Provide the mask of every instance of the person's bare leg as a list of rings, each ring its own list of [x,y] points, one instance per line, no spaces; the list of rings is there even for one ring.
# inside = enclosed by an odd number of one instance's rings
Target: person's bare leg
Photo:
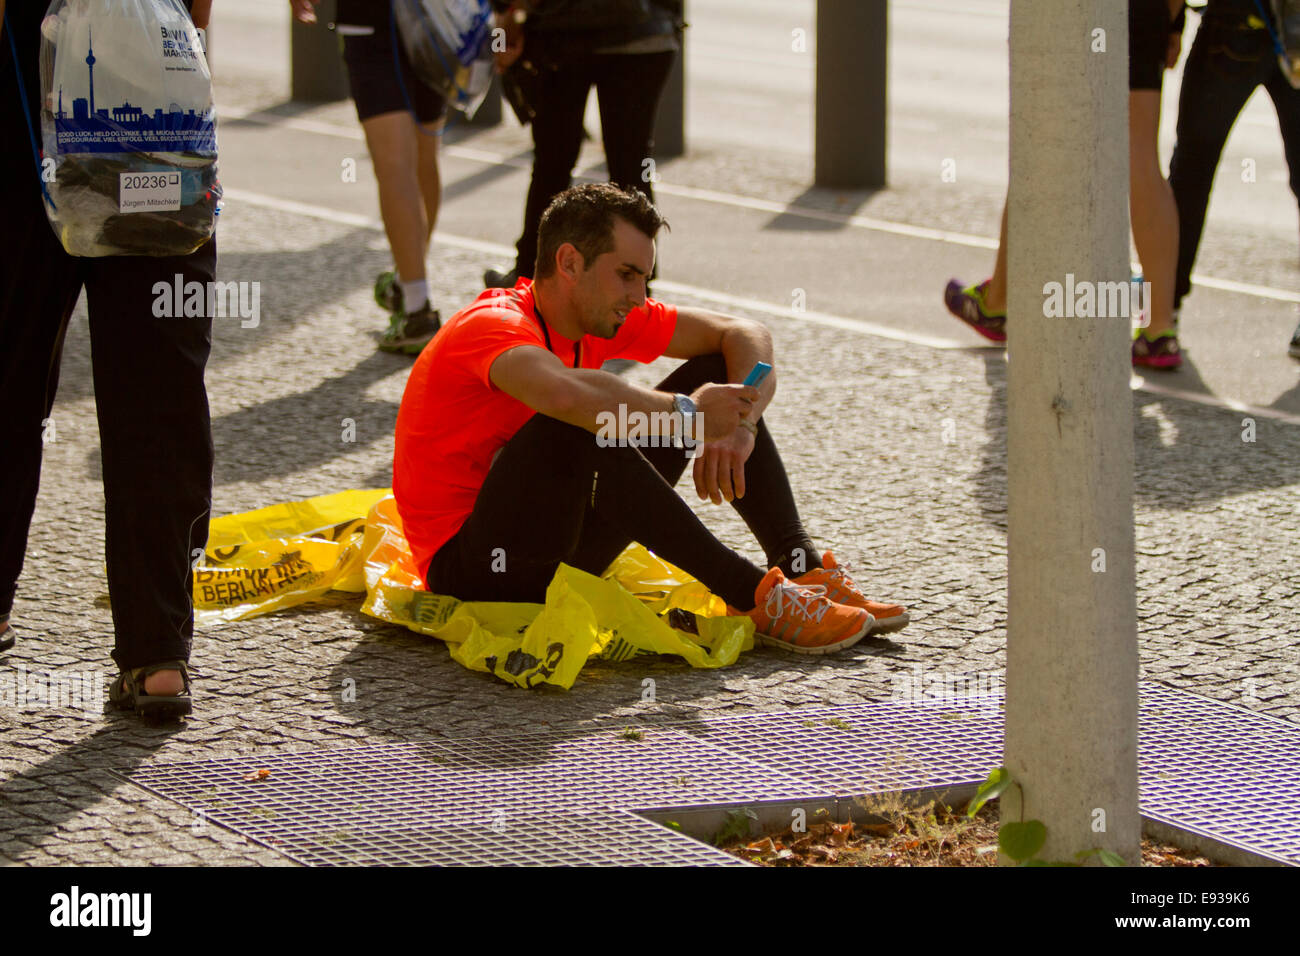
[[[436,224],[440,208],[441,186],[439,163],[439,144],[443,121],[440,120],[429,124],[422,124],[423,132],[416,133],[419,184],[424,206],[427,226],[425,237],[425,248],[426,252]]]
[[[995,269],[985,289],[984,300],[987,310],[994,313],[1004,312],[1006,308],[1007,288],[1007,210],[1005,200],[1001,221],[999,245],[995,262]]]
[[[362,124],[378,185],[381,215],[399,277],[403,281],[416,281],[425,279],[425,258],[431,225],[421,187],[421,179],[418,167],[419,148],[415,123],[409,113],[403,111],[383,114],[364,120]]]
[[[1161,95],[1159,90],[1132,90],[1129,95],[1130,193],[1131,226],[1145,281],[1150,283],[1151,295],[1148,338],[1172,328],[1173,295],[1178,253],[1178,213],[1172,190],[1160,167],[1158,140]]]

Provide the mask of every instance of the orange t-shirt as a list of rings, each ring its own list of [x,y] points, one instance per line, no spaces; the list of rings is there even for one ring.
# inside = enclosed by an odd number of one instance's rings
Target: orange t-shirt
[[[434,554],[457,533],[471,513],[496,453],[536,411],[497,388],[490,379],[490,367],[502,353],[518,346],[547,347],[535,312],[531,280],[521,278],[514,289],[489,289],[446,322],[415,363],[406,386],[396,422],[393,492],[419,574],[424,575]],[[599,368],[607,359],[622,358],[648,363],[662,355],[676,330],[677,308],[648,299],[643,306],[631,312],[612,340],[586,336],[581,339],[580,368]],[[566,366],[574,366],[575,343],[549,329],[552,350]]]

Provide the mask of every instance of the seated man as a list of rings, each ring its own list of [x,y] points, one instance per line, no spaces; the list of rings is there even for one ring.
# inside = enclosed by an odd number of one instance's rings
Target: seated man
[[[759,641],[800,653],[823,654],[850,647],[871,631],[895,630],[909,621],[904,608],[867,601],[828,551],[821,561],[801,523],[783,465],[761,415],[775,392],[774,373],[757,388],[740,384],[757,362],[772,363],[772,338],[760,323],[646,299],[645,286],[655,261],[654,237],[664,221],[645,196],[606,184],[576,186],[556,196],[542,218],[535,280],[520,279],[513,289],[489,289],[447,323],[414,364],[397,419],[393,490],[416,563],[430,590],[470,601],[541,602],[560,562],[599,576],[632,540],[695,576],[729,604],[728,612],[751,617]],[[715,539],[673,488],[695,451],[694,480],[700,498],[731,502],[764,548],[770,568],[766,573]],[[650,362],[662,355],[688,360],[651,391],[599,370],[611,357]],[[639,426],[648,423],[649,441],[635,448]],[[667,432],[676,430],[684,447],[674,447]]]

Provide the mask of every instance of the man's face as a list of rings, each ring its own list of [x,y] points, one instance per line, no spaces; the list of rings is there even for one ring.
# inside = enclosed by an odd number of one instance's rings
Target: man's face
[[[575,292],[583,333],[606,339],[614,337],[630,311],[644,304],[646,281],[653,267],[655,255],[655,245],[652,239],[624,220],[616,218],[614,224],[614,249],[597,257],[579,277]]]

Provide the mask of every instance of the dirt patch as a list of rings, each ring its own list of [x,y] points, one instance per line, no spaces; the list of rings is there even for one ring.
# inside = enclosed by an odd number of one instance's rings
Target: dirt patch
[[[995,803],[986,804],[973,818],[967,818],[964,807],[949,808],[939,801],[920,806],[909,805],[900,795],[885,795],[860,804],[870,816],[867,822],[841,823],[806,821],[806,833],[791,829],[756,840],[724,839],[720,848],[740,858],[766,866],[995,866],[998,860],[997,845],[998,810]],[[1142,841],[1142,866],[1204,867],[1213,865],[1207,858],[1145,837]]]

